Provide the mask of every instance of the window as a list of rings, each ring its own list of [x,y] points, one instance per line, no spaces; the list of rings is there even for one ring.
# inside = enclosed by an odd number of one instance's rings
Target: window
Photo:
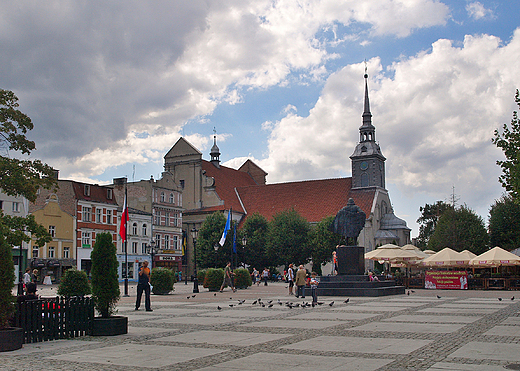
[[[132,254],[136,254],[137,252],[138,242],[132,242],[132,248],[131,252]]]
[[[361,187],[367,187],[369,186],[369,182],[368,175],[367,173],[363,173],[362,175],[361,173]]]
[[[37,247],[33,247],[32,253],[32,257],[35,258],[37,258],[39,255],[39,249]]]
[[[113,190],[109,188],[108,190],[107,188],[107,199],[111,200],[113,197]]]
[[[167,250],[169,249],[169,244],[170,246],[169,241],[170,243],[169,238],[170,236],[169,235],[165,235],[164,238],[164,249]]]
[[[165,193],[163,192],[161,192],[160,199],[161,202],[165,202]]]
[[[107,224],[112,224],[112,210],[107,210]]]
[[[156,234],[155,238],[156,242],[155,244],[157,249],[158,248],[159,250],[161,243],[160,245],[161,240],[161,236],[158,234]]]
[[[53,239],[55,236],[55,226],[49,226],[49,233]]]
[[[54,258],[55,256],[55,251],[54,246],[48,246],[48,257],[50,258]]]
[[[137,224],[138,223],[133,223],[132,228],[132,235],[137,235],[137,229],[138,231]]]
[[[170,204],[174,204],[175,203],[174,198],[174,194],[172,193],[170,193],[169,200]]]
[[[85,185],[84,188],[84,195],[86,196],[90,196],[90,185]]]
[[[90,248],[91,246],[91,237],[90,232],[82,232],[82,247],[85,248]]]
[[[63,248],[63,258],[70,258],[70,246],[69,248],[68,246]]]
[[[4,201],[0,200],[0,209],[3,210],[3,202]]]
[[[165,226],[169,226],[170,224],[170,216],[169,212],[165,212]]]
[[[85,222],[90,222],[91,220],[91,208],[89,207],[85,207],[85,205],[82,209],[82,220]]]
[[[185,186],[185,180],[180,180],[180,185],[183,190]]]
[[[157,211],[155,214],[154,219],[154,224],[156,225],[160,225],[160,212]]]
[[[19,212],[20,210],[20,203],[18,202],[12,202],[12,211],[15,212]]]
[[[141,246],[141,254],[146,254],[146,249],[147,243],[142,243]]]
[[[147,225],[145,224],[143,224],[142,229],[142,235],[145,236],[147,235]]]
[[[173,215],[174,221],[174,226],[177,226],[175,227],[179,226],[179,215],[178,213],[174,213]]]
[[[178,248],[178,236],[174,235],[173,238],[173,243],[172,248],[173,250],[177,250]]]
[[[102,209],[98,207],[97,207],[95,211],[96,215],[96,223],[102,223]]]

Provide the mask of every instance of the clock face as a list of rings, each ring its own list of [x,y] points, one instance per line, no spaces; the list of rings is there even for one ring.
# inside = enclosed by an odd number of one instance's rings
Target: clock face
[[[363,170],[363,171],[368,169],[368,166],[369,168],[368,162],[364,161],[360,163],[360,169]]]

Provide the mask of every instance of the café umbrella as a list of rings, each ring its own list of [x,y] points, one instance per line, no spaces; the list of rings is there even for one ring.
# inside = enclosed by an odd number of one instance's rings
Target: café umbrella
[[[470,260],[470,265],[477,266],[491,266],[495,267],[502,266],[507,266],[520,265],[520,257],[499,247],[494,247],[494,248]]]
[[[466,257],[462,255],[458,252],[448,247],[447,247],[433,255],[430,256],[422,261],[422,264],[428,266],[447,267],[468,265],[469,261]]]

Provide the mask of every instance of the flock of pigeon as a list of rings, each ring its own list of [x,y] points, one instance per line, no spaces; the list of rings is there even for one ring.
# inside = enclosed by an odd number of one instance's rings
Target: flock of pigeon
[[[269,300],[265,302],[260,298],[249,303],[253,306],[260,306],[264,308],[272,308],[276,304],[280,306],[284,305],[290,309],[295,308],[305,308],[310,307],[314,308],[316,306],[320,306],[324,304],[324,302],[310,303],[309,302],[295,303],[287,301],[288,302],[282,302],[279,298],[276,303],[272,301],[274,300]],[[236,306],[245,304],[247,300],[238,300],[238,304],[228,304],[232,308]],[[334,305],[334,300],[327,304],[331,307]],[[348,297],[344,302],[345,304],[349,302]],[[218,310],[222,310],[222,307],[218,306],[217,307]],[[232,298],[229,299],[232,300]]]

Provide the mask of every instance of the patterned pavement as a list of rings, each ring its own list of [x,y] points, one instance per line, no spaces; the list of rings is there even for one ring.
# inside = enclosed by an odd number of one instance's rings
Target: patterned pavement
[[[118,313],[129,317],[129,333],[123,336],[107,337],[87,337],[25,345],[20,351],[1,353],[0,370],[126,370],[137,367],[158,370],[276,370],[286,367],[314,370],[494,370],[520,369],[520,299],[510,300],[515,291],[464,291],[416,290],[408,295],[367,298],[350,297],[347,304],[344,297],[323,297],[319,299],[323,304],[313,308],[294,305],[310,302],[310,298],[300,299],[288,295],[284,283],[256,286],[236,292],[211,293],[200,287],[200,293],[192,298],[192,284],[177,283],[174,294],[163,296],[152,296],[153,312],[134,311],[135,285],[130,286],[130,297],[120,299]],[[41,296],[51,296],[56,287],[44,287],[40,289]],[[287,307],[286,302],[293,302],[293,308]]]

